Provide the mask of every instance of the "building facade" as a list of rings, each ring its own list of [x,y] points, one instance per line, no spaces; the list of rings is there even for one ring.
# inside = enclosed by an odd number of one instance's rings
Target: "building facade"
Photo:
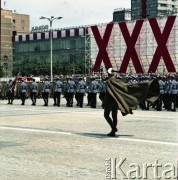
[[[46,32],[41,32],[22,35],[13,36],[14,58],[14,75],[20,73],[27,76],[30,68],[33,75],[42,75],[38,73],[44,72],[43,76],[46,74],[50,75],[50,63],[51,59],[50,48],[50,31]],[[85,72],[85,37],[86,39],[85,32],[85,27],[77,27],[79,28],[63,29],[52,32],[52,50],[53,72],[56,74],[62,74],[66,73],[75,74],[80,73],[80,74]]]
[[[13,64],[13,52],[12,39],[12,35],[23,34],[29,33],[29,16],[27,15],[19,14],[11,12],[13,11],[1,9],[1,48],[0,65],[3,69],[3,71],[6,77],[11,76],[12,76]]]
[[[144,18],[153,18],[157,17],[173,15],[177,13],[178,11],[178,1],[176,0],[131,0],[131,18],[132,20],[136,20]]]
[[[141,19],[136,21],[110,23],[106,24],[101,24],[89,26],[83,28],[67,29],[53,32],[53,50],[54,68],[57,67],[57,74],[61,74],[63,68],[69,68],[68,74],[76,74],[76,69],[80,66],[85,68],[79,72],[82,73],[87,73],[98,72],[102,68],[105,70],[111,67],[121,73],[174,73],[178,72],[178,16],[169,16],[169,17],[145,19]],[[15,57],[14,61],[16,65],[25,68],[26,61],[44,62],[45,66],[40,68],[47,68],[47,74],[50,74],[50,47],[49,32],[43,33],[35,33],[28,35],[14,36],[13,41],[15,52]],[[39,64],[35,67],[39,68]]]
[[[126,9],[118,8],[119,9],[115,9],[113,13],[113,22],[118,22],[127,21],[131,20],[131,10],[130,9]]]

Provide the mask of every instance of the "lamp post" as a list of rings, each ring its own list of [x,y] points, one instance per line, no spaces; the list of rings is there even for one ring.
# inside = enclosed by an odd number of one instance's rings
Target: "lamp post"
[[[49,18],[41,16],[40,19],[45,19],[49,20],[50,24],[50,53],[51,67],[51,83],[53,79],[53,60],[52,57],[53,59],[52,54],[52,24],[53,20],[57,19],[58,20],[62,18],[63,17],[56,17],[52,16]]]

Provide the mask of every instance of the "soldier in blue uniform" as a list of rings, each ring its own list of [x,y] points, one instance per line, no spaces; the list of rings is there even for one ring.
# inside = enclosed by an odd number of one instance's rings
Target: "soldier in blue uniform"
[[[80,76],[79,80],[78,84],[77,82],[76,92],[78,95],[78,101],[79,107],[81,107],[82,109],[83,105],[83,101],[85,92],[86,84],[83,80],[82,76],[81,78]]]
[[[170,93],[171,103],[171,111],[176,111],[176,105],[177,107],[176,102],[176,97],[178,89],[177,88],[177,83],[175,79],[175,76],[173,75],[172,74],[171,79]]]
[[[76,106],[79,106],[79,93],[78,89],[77,89],[79,85],[80,77],[74,82],[76,83],[76,87],[75,98],[77,103]]]
[[[48,102],[49,94],[51,86],[51,84],[49,82],[47,77],[46,76],[43,86],[43,94],[44,106],[48,106]]]
[[[103,100],[106,93],[106,77],[102,77],[102,79],[99,83],[99,99],[100,99],[102,103],[101,107],[102,106],[103,109]]]
[[[158,111],[162,111],[162,104],[164,95],[165,83],[163,80],[163,77],[161,76],[159,76],[158,79],[160,91],[160,95],[158,100],[157,101],[157,105],[156,110]]]
[[[90,84],[91,98],[91,108],[96,108],[96,105],[97,101],[96,101],[98,89],[99,86],[97,80],[96,82],[95,77],[93,77],[91,83]]]
[[[67,86],[69,80],[69,76],[66,76],[66,81],[64,81],[63,88],[63,93],[67,103],[66,104],[66,108],[68,105],[68,100],[69,102],[68,98],[69,99],[68,97]]]
[[[92,80],[92,76],[91,78],[90,76],[89,81],[87,81],[87,91],[86,89],[87,93],[87,102],[88,102],[86,106],[91,106],[91,92],[90,88],[91,86],[90,85]]]
[[[166,93],[166,107],[167,111],[171,111],[171,90],[172,84],[171,77],[172,76],[168,75],[166,83],[166,91],[165,89]]]
[[[6,104],[13,104],[14,94],[13,83],[11,79],[10,78],[7,84],[7,91],[6,95],[7,93],[8,103]]]
[[[176,102],[177,107],[175,108],[178,108],[178,73],[175,78],[177,83],[177,89]]]
[[[34,105],[36,105],[36,100],[38,88],[38,84],[36,82],[34,78],[33,78],[32,82],[33,81],[31,85],[30,86],[31,95],[32,105],[36,106]]]
[[[27,88],[27,84],[25,83],[25,79],[22,79],[22,83],[20,85],[20,93],[21,101],[22,101],[21,105],[25,105],[26,96]]]
[[[76,86],[75,82],[74,82],[72,77],[70,77],[66,85],[67,93],[68,97],[67,102],[67,107],[73,107],[73,100],[74,94],[76,87]]]
[[[58,76],[56,79],[56,82],[54,88],[54,106],[56,106],[60,107],[61,94],[62,92],[63,84],[60,80]]]
[[[167,81],[166,76],[163,76],[162,80],[164,83],[164,89],[163,90],[164,92],[162,102],[163,100],[163,106],[166,110],[167,108]]]

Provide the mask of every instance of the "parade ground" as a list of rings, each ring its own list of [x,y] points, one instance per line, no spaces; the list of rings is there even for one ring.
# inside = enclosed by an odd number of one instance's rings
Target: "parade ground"
[[[133,115],[128,115],[124,117],[118,112],[118,129],[117,136],[112,138],[106,135],[111,131],[103,116],[103,110],[99,101],[96,110],[86,106],[86,99],[83,108],[76,107],[76,104],[74,100],[74,107],[65,107],[66,100],[62,97],[61,107],[54,107],[52,98],[49,101],[49,106],[44,108],[42,99],[37,99],[37,106],[31,106],[31,100],[27,98],[25,106],[22,106],[20,100],[14,100],[13,105],[7,105],[7,100],[0,101],[0,180],[66,180],[70,179],[75,180],[84,180],[125,179],[129,177],[133,179],[142,179],[146,178],[152,180],[160,176],[162,180],[170,176],[170,179],[177,179],[178,136],[177,132],[178,128],[178,112],[156,111],[152,109],[149,111],[135,110]]]

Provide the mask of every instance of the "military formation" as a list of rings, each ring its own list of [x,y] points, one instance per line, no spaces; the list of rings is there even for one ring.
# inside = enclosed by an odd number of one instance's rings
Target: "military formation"
[[[47,76],[42,82],[36,82],[35,78],[32,78],[32,82],[26,82],[26,79],[22,78],[20,82],[15,80],[13,82],[11,79],[7,82],[0,82],[0,99],[7,100],[7,104],[13,105],[14,99],[21,99],[21,105],[25,105],[26,98],[30,98],[32,102],[31,106],[36,106],[37,99],[43,98],[44,102],[44,106],[49,106],[48,102],[49,98],[53,98],[54,102],[53,106],[60,107],[61,103],[61,97],[63,96],[66,100],[66,107],[74,107],[74,97],[76,101],[75,107],[76,106],[83,108],[84,104],[83,104],[85,96],[87,98],[87,102],[86,106],[88,106],[92,108],[96,108],[97,104],[97,95],[101,102],[101,106],[103,109],[103,102],[105,95],[107,87],[106,86],[107,76],[105,75],[97,79],[96,75],[87,78],[83,77],[78,77],[66,76],[66,78],[55,77],[54,82],[50,82]],[[117,74],[117,78],[126,83],[133,84],[149,81],[156,78],[159,82],[160,90],[160,95],[158,100],[154,104],[150,104],[146,101],[142,101],[139,106],[143,110],[149,110],[151,107],[158,111],[166,110],[169,111],[176,111],[176,108],[178,108],[178,75],[134,75],[136,74],[124,76],[118,75]]]

